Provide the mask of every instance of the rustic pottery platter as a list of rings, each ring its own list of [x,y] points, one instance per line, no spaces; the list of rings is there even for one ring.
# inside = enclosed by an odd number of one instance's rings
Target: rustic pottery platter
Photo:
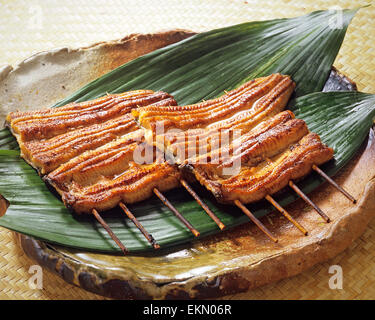
[[[93,253],[49,244],[17,233],[17,240],[27,255],[41,265],[60,276],[68,282],[84,289],[107,297],[127,299],[174,299],[211,298],[244,291],[297,274],[320,262],[327,260],[347,248],[365,229],[375,212],[375,139],[373,130],[354,159],[335,176],[335,181],[348,190],[358,200],[355,205],[326,183],[310,194],[311,199],[333,220],[328,224],[300,200],[287,207],[288,211],[309,230],[309,236],[304,236],[279,214],[273,213],[260,219],[280,241],[276,245],[251,223],[246,224],[210,237],[199,239],[188,245],[164,249],[149,253],[123,255]],[[135,34],[117,41],[99,43],[88,47],[76,49],[63,48],[37,54],[24,61],[14,68],[7,66],[0,68],[0,118],[2,122],[7,113],[16,109],[27,110],[51,105],[72,93],[80,87],[122,64],[151,51],[191,36],[192,32],[176,30],[145,35]],[[356,90],[355,84],[333,69],[324,90]]]

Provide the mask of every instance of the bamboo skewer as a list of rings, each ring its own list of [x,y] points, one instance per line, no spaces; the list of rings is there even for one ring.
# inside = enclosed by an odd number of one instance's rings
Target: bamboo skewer
[[[191,187],[186,180],[180,179],[181,184],[191,195],[217,225],[222,230],[226,227],[217,216],[212,211],[200,198],[196,192]],[[182,215],[168,200],[156,187],[152,190],[155,194],[173,213],[197,238],[200,234]],[[124,203],[120,202],[119,205],[124,212],[131,220],[155,249],[159,249],[160,245],[155,240],[152,235],[148,233],[142,225],[129,210]],[[256,226],[263,231],[273,242],[277,243],[278,239],[274,237],[270,231],[261,223],[241,201],[235,199],[234,204],[244,212]],[[315,210],[327,223],[330,222],[330,218],[310,199],[302,191],[293,181],[289,181],[289,186],[307,203],[312,206]],[[308,231],[301,225],[283,208],[269,195],[264,198],[268,201],[294,225],[305,235],[308,235]],[[102,218],[96,209],[93,209],[92,212],[96,219],[100,223],[110,236],[120,248],[124,254],[129,253],[127,249]],[[319,174],[338,190],[354,203],[357,201],[352,196],[335,182],[319,168],[315,164],[311,168]]]
[[[124,254],[125,256],[128,252],[128,251],[124,245],[117,237],[110,228],[107,224],[102,218],[96,209],[92,209],[92,212],[95,217],[99,223],[100,223],[110,236],[115,242],[117,244]]]
[[[251,213],[251,211],[246,208],[243,203],[238,200],[235,200],[234,202],[251,220],[252,221],[258,226],[258,228],[262,230],[270,239],[276,243],[278,242],[278,239],[274,237],[270,231]]]
[[[355,198],[352,196],[345,190],[341,187],[333,180],[323,171],[318,167],[315,165],[313,165],[312,168],[315,171],[320,175],[328,182],[333,186],[345,196],[351,201],[355,204],[357,202]]]
[[[180,179],[180,182],[185,189],[189,192],[198,203],[205,211],[210,217],[210,218],[214,220],[215,222],[219,227],[222,231],[225,227],[225,226],[221,221],[209,208],[200,198],[191,187],[184,179]]]
[[[294,219],[290,215],[287,211],[278,204],[270,195],[266,195],[265,199],[268,201],[281,213],[292,223],[302,232],[305,236],[308,235],[308,231],[303,227]]]
[[[154,188],[153,191],[159,199],[163,202],[165,206],[167,206],[182,223],[194,234],[194,236],[198,237],[200,234],[190,223],[190,222],[185,219],[182,215],[168,200],[158,189]]]
[[[296,185],[291,181],[289,181],[289,185],[305,202],[312,206],[319,215],[328,223],[330,222],[330,219],[317,205],[302,192],[297,185]]]
[[[149,242],[154,248],[154,249],[158,249],[161,247],[160,246],[156,241],[151,234],[148,233],[142,225],[135,217],[131,212],[122,201],[121,203],[120,201],[119,205],[124,212],[128,217],[136,226],[142,233]]]

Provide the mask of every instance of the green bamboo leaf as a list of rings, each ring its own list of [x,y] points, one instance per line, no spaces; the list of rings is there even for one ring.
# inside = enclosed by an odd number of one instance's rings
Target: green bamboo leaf
[[[10,150],[0,150],[0,191],[11,203],[6,215],[0,219],[0,225],[35,237],[65,245],[93,250],[114,251],[118,250],[103,229],[90,217],[75,217],[69,213],[58,198],[53,196],[34,170],[19,157],[18,151]],[[325,171],[332,175],[345,165],[355,153],[368,133],[375,115],[375,95],[355,92],[319,92],[298,98],[293,109],[297,116],[305,120],[312,131],[319,133],[324,141],[335,149],[335,159],[323,167]],[[166,208],[156,199],[150,199],[129,207],[148,231],[152,233],[161,245],[168,246],[192,240],[192,236]],[[205,235],[217,232],[216,225],[186,193],[171,191],[166,194],[170,200],[185,217]],[[142,250],[149,247],[139,232],[128,220],[113,212],[106,217],[107,222],[123,242],[133,251]],[[210,207],[229,228],[247,222],[246,217],[233,207],[218,205],[209,193],[196,184],[194,187]],[[299,184],[306,193],[310,192],[323,181],[315,175],[310,175]],[[249,207],[258,218],[268,213],[272,208],[262,201]],[[284,206],[295,200],[295,195],[288,191],[275,198]]]
[[[347,163],[367,136],[372,125],[375,114],[375,95],[353,91],[344,93],[340,92],[314,93],[296,99],[296,104],[292,109],[298,118],[304,119],[307,123],[310,130],[319,134],[321,138],[326,144],[335,149],[335,158],[337,163]],[[335,171],[328,172],[332,175],[336,173],[342,167],[335,165]]]
[[[165,91],[173,95],[181,105],[195,103],[203,99],[214,98],[248,80],[278,72],[290,75],[297,84],[296,95],[298,96],[317,91],[321,91],[329,75],[330,70],[340,48],[349,23],[358,9],[337,11],[317,11],[301,17],[294,18],[245,23],[198,34],[180,42],[160,49],[129,62],[85,86],[72,95],[56,104],[60,106],[73,101],[84,101],[99,97],[108,93],[117,93],[139,88]],[[342,28],[335,29],[331,21],[342,13]]]
[[[277,72],[290,74],[297,83],[297,96],[322,89],[341,44],[348,25],[357,10],[343,10],[343,29],[332,29],[328,23],[337,13],[333,11],[318,11],[305,16],[291,19],[279,19],[261,22],[253,22],[206,32],[131,61],[87,85],[54,106],[63,105],[72,101],[83,101],[101,96],[108,92],[118,92],[141,88],[166,91],[174,95],[181,105],[221,95],[223,91],[234,88],[249,79]],[[57,196],[50,191],[32,168],[21,159],[18,151],[0,150],[0,191],[11,203],[6,215],[0,219],[0,225],[48,241],[79,248],[113,252],[118,250],[111,239],[92,217],[78,217],[70,214]],[[368,132],[374,112],[375,96],[358,93],[317,93],[297,98],[293,108],[297,115],[307,121],[311,130],[320,133],[324,141],[336,149],[335,160],[328,164],[328,173],[333,174],[348,162],[356,151]],[[181,224],[168,209],[160,205],[159,200],[153,198],[129,207],[149,232],[165,247],[190,241],[193,237]],[[170,191],[166,195],[177,208],[201,232],[202,236],[218,232],[215,224],[186,192]],[[150,249],[149,245],[136,228],[121,214],[114,210],[106,215],[106,220],[118,237],[133,251]],[[249,220],[235,208],[219,205],[208,192],[196,184],[196,189],[208,205],[229,228]],[[6,128],[0,132],[0,149],[14,149],[17,145]],[[311,174],[303,183],[303,190],[308,193],[321,183],[320,178]],[[249,206],[258,217],[267,214],[271,209],[267,203],[261,202]],[[283,205],[295,200],[295,196],[285,191],[277,200]]]
[[[0,150],[19,150],[19,148],[18,144],[16,140],[9,130],[7,128],[3,128],[5,129],[0,130]]]

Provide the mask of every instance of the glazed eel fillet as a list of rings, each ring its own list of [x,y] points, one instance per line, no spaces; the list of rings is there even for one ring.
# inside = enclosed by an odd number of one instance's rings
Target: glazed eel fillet
[[[276,74],[251,81],[219,98],[189,106],[172,106],[165,108],[150,106],[139,108],[132,111],[140,125],[146,129],[147,141],[164,150],[179,166],[180,170],[190,172],[205,187],[210,190],[218,201],[224,203],[233,203],[235,199],[245,203],[257,201],[284,188],[289,181],[301,178],[311,171],[314,164],[319,165],[333,158],[333,150],[322,143],[318,135],[309,131],[304,120],[296,119],[291,111],[283,111],[295,85],[289,77]],[[231,133],[225,143],[217,143],[226,131]],[[171,130],[159,135],[157,129],[161,125]],[[241,134],[236,136],[234,129],[241,129]]]
[[[7,118],[8,125],[17,139],[21,149],[21,154],[61,195],[65,205],[78,213],[90,213],[94,208],[101,211],[116,207],[120,202],[131,203],[143,200],[151,196],[154,188],[164,191],[177,187],[182,175],[195,178],[216,196],[220,202],[233,202],[236,198],[246,203],[258,200],[283,188],[290,179],[295,179],[308,174],[313,164],[320,164],[332,158],[334,152],[321,143],[317,135],[309,132],[303,120],[295,119],[290,111],[283,111],[296,85],[289,76],[275,74],[248,82],[216,99],[188,106],[177,106],[175,99],[166,93],[142,90],[110,95],[88,102],[69,104],[60,108],[10,113]],[[152,157],[146,164],[135,161],[135,154],[151,150]],[[164,160],[164,152],[179,165],[179,169]],[[228,134],[229,138],[227,145],[213,143]],[[239,163],[241,167],[234,173],[228,169]],[[158,126],[161,124],[166,133],[158,134]],[[241,136],[234,135],[235,130],[241,130]]]
[[[226,136],[231,140],[233,132],[237,131],[243,134],[251,130],[264,121],[284,110],[295,87],[294,83],[289,76],[274,74],[269,76],[252,80],[218,98],[193,105],[183,106],[173,106],[162,108],[155,106],[149,106],[131,110],[141,127],[145,128],[147,141],[172,156],[177,163],[181,163],[197,153],[209,152],[218,147],[217,141]]]
[[[26,112],[13,112],[8,115],[7,122],[12,132],[16,137],[20,146],[22,157],[43,175],[43,179],[52,185],[61,195],[65,205],[78,213],[90,213],[92,209],[105,210],[117,206],[120,201],[129,203],[143,200],[151,196],[154,186],[163,191],[177,187],[179,182],[177,177],[179,173],[176,168],[163,161],[156,152],[152,153],[154,157],[145,164],[139,164],[133,161],[133,151],[145,149],[143,131],[138,126],[130,112],[134,107],[151,105],[164,107],[176,104],[174,98],[163,92],[154,92],[150,90],[140,90],[119,94],[111,94],[92,101],[80,103],[72,103],[62,107]]]
[[[313,164],[319,165],[328,161],[333,158],[333,150],[322,143],[318,135],[309,132],[304,121],[299,119],[294,119],[293,112],[285,111],[268,120],[266,124],[262,124],[257,128],[249,132],[233,143],[236,147],[229,146],[227,151],[219,149],[215,152],[221,152],[226,156],[219,158],[209,153],[210,160],[205,163],[200,163],[199,159],[193,163],[185,163],[180,166],[192,172],[197,180],[209,190],[210,190],[218,201],[224,203],[231,203],[235,200],[240,200],[243,204],[261,200],[267,195],[271,195],[286,187],[289,181],[299,179],[311,172]],[[264,126],[275,125],[265,132]],[[219,159],[219,161],[211,161],[211,159]]]
[[[20,147],[22,157],[43,175],[50,172],[69,160],[79,155],[87,150],[91,150],[101,146],[127,133],[139,129],[130,112],[133,108],[153,104],[163,106],[176,104],[175,100],[165,92],[154,92],[150,90],[140,90],[117,94],[109,94],[96,100],[80,103],[73,103],[60,107],[33,111],[8,113],[7,124],[16,138]]]

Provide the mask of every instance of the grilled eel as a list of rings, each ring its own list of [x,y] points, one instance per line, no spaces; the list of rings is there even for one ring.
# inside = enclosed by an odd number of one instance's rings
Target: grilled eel
[[[280,105],[278,110],[281,111],[286,105],[292,92],[293,92],[295,85],[289,76],[278,74],[271,74],[273,75],[252,80],[218,98],[191,105],[183,106],[172,106],[164,108],[160,108],[157,106],[149,106],[132,110],[133,115],[137,117],[139,123],[143,128],[155,130],[156,124],[163,126],[165,130],[171,128],[175,128],[184,130],[202,128],[212,128],[235,127],[238,120],[244,118],[251,119],[271,105],[275,106]],[[279,111],[274,110],[274,114]]]
[[[275,74],[268,77],[253,80],[219,98],[188,106],[173,106],[163,109],[151,106],[133,109],[132,113],[136,117],[139,124],[145,128],[148,142],[164,150],[167,155],[172,156],[181,170],[188,171],[222,203],[233,203],[235,199],[248,203],[263,199],[267,194],[273,194],[286,186],[288,181],[301,178],[310,172],[314,164],[319,165],[333,158],[333,150],[322,143],[318,135],[309,131],[304,120],[296,119],[291,111],[283,111],[294,88],[294,84],[288,76]],[[225,143],[216,143],[225,133],[229,133],[229,137]],[[158,126],[170,129],[166,133],[158,134]],[[237,138],[234,132],[241,129],[241,134]]]
[[[18,141],[21,151],[21,156],[43,175],[49,173],[64,163],[86,151],[100,147],[125,134],[139,129],[130,111],[134,108],[151,104],[158,106],[167,106],[177,104],[173,97],[163,92],[154,92],[150,90],[140,90],[117,94],[109,94],[101,98],[86,102],[69,104],[61,107],[33,111],[8,113],[7,124]]]
[[[224,135],[231,137],[233,132],[238,131],[243,134],[285,109],[288,101],[295,87],[295,83],[287,76],[279,74],[272,75],[250,81],[218,98],[193,105],[183,106],[173,106],[162,108],[155,106],[150,106],[133,109],[132,113],[136,118],[141,127],[145,128],[148,143],[156,145],[159,149],[164,150],[176,159],[177,163],[188,158],[193,154],[205,151],[209,152],[218,145],[211,142],[215,140],[219,141]]]
[[[279,122],[274,127],[266,131],[262,130],[269,125],[265,124],[234,141],[233,146],[225,147],[231,150],[215,150],[225,155],[221,158],[211,154],[206,155],[209,161],[201,161],[196,158],[194,163],[185,162],[179,167],[189,170],[200,183],[213,193],[218,202],[225,203],[231,203],[235,200],[240,200],[243,204],[261,200],[267,195],[272,195],[286,186],[290,180],[300,179],[311,171],[313,165],[319,165],[328,161],[333,158],[333,150],[322,143],[319,136],[315,133],[310,133],[304,121],[300,119],[295,119],[291,111],[285,111],[266,122]],[[211,159],[220,159],[215,162]]]
[[[72,159],[47,175],[43,178],[59,192],[65,205],[77,213],[89,213],[94,209],[101,211],[107,210],[117,206],[119,202],[132,203],[144,200],[152,196],[154,187],[163,192],[179,186],[180,174],[177,168],[164,160],[163,154],[157,152],[156,148],[150,146],[144,142],[144,131],[139,129],[96,149],[88,151],[79,156]],[[140,153],[148,153],[153,158],[145,163],[134,161],[134,154],[137,150]],[[147,151],[148,147],[152,149]]]
[[[231,202],[237,198],[246,203],[258,200],[284,187],[288,179],[301,177],[309,172],[312,164],[319,164],[330,159],[333,154],[332,150],[323,145],[316,134],[309,134],[305,123],[288,111],[282,112],[295,86],[292,80],[287,76],[276,74],[253,80],[219,98],[191,106],[177,107],[174,99],[166,93],[156,93],[146,90],[108,96],[89,102],[35,112],[11,113],[8,117],[8,122],[20,145],[23,157],[43,174],[47,174],[44,178],[61,194],[65,205],[78,213],[89,213],[92,209],[105,210],[117,206],[120,201],[130,203],[143,200],[152,195],[153,187],[163,191],[177,187],[183,170],[179,170],[165,161],[152,144],[146,145],[144,139],[156,132],[156,122],[161,120],[165,127],[183,129],[182,134],[158,146],[170,153],[171,147],[181,145],[191,147],[186,141],[185,131],[189,131],[189,135],[201,140],[221,136],[223,132],[241,129],[246,133],[237,139],[232,138],[228,146],[216,146],[209,142],[206,153],[176,160],[182,169],[189,168],[195,178],[210,190],[220,202]],[[150,164],[138,164],[133,160],[134,152],[141,146],[152,149],[154,155]],[[238,159],[241,164],[240,172],[229,177],[222,172]],[[212,161],[218,155],[227,154],[218,162]],[[140,129],[133,116],[138,117],[138,122],[147,129]],[[201,158],[209,158],[208,163],[201,163]],[[257,188],[249,188],[256,182]],[[238,145],[246,147],[244,152]],[[284,174],[277,176],[278,170]],[[169,138],[168,133],[163,138]]]
[[[147,164],[139,164],[134,161],[134,151],[146,149],[143,132],[138,126],[130,112],[132,108],[152,104],[156,106],[166,106],[175,105],[176,101],[167,93],[148,90],[140,90],[119,94],[112,94],[92,101],[80,103],[72,103],[62,107],[34,111],[10,113],[7,117],[8,125],[19,143],[22,157],[37,170],[44,180],[54,187],[61,196],[65,205],[77,213],[91,213],[92,209],[105,210],[117,206],[120,201],[130,203],[143,200],[151,196],[154,188],[164,191],[174,188],[179,184],[179,173],[177,169],[163,160],[156,152],[147,152],[154,158],[148,159]]]

